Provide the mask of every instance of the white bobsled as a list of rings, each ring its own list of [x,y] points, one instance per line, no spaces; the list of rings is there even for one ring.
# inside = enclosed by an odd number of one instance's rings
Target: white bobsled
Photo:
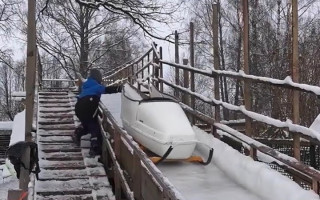
[[[178,103],[173,100],[156,94],[152,92],[148,95],[143,94],[128,84],[125,84],[122,91],[122,95],[121,99],[122,103],[121,110],[121,117],[124,127],[131,136],[139,143],[154,153],[161,157],[165,157],[167,159],[186,159],[191,157],[197,142],[195,134],[186,115]]]

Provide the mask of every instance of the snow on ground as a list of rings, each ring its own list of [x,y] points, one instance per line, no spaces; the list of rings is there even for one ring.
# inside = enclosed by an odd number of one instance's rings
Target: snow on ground
[[[10,146],[20,141],[25,141],[25,110],[17,114],[14,118],[13,126],[12,131],[11,137],[10,140]]]
[[[14,178],[10,179],[10,180],[3,183],[4,182],[0,182],[0,200],[6,200],[7,198],[8,190],[11,189],[18,189],[19,187],[19,180],[17,178]]]
[[[309,128],[312,130],[313,130],[318,133],[320,133],[320,116],[319,114]]]
[[[7,159],[5,164],[1,165],[0,166],[0,200],[4,200],[7,199],[7,193],[9,189],[18,189],[19,183],[19,182],[15,175],[15,171],[13,166],[8,159]],[[25,111],[22,111],[15,116],[14,119],[13,123],[11,124],[12,128],[12,132],[10,140],[10,145],[12,145],[20,141],[24,141],[25,137]]]
[[[205,166],[193,163],[161,163],[158,167],[169,179],[176,188],[189,200],[204,200],[208,199],[223,200],[227,199],[238,200],[282,200],[286,199],[295,200],[319,200],[318,195],[311,191],[304,190],[294,182],[288,178],[273,170],[266,164],[254,161],[249,157],[245,156],[219,140],[195,127],[194,130],[198,139],[202,142],[214,148],[214,152],[212,161],[209,165]],[[121,100],[121,95],[117,94],[103,95],[102,101],[111,113],[115,112],[114,116],[116,120],[120,120]],[[202,156],[206,161],[209,151],[207,146],[197,144],[197,151],[193,154]]]
[[[0,130],[12,130],[13,122],[11,121],[0,121]]]

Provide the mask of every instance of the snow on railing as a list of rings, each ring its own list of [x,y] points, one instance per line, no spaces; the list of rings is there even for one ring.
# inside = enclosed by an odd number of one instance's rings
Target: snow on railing
[[[205,96],[195,92],[192,92],[190,89],[170,83],[162,78],[158,78],[159,81],[161,81],[170,86],[178,89],[181,91],[185,92],[201,100],[204,102],[214,106],[219,105],[223,106],[225,108],[235,111],[239,111],[241,112],[248,117],[257,121],[261,122],[280,128],[287,128],[291,131],[301,133],[305,135],[313,138],[319,141],[320,141],[320,133],[315,131],[311,129],[300,125],[294,124],[293,124],[291,120],[288,120],[284,122],[280,120],[269,117],[252,111],[246,110],[244,106],[238,106],[218,100],[213,98],[209,98]]]
[[[237,72],[230,71],[224,70],[216,70],[212,68],[208,69],[201,69],[192,67],[189,65],[183,65],[170,62],[164,60],[160,60],[160,63],[166,64],[177,68],[182,69],[207,76],[210,77],[215,78],[218,76],[223,76],[240,79],[248,80],[256,82],[269,84],[281,87],[284,87],[299,90],[306,92],[312,93],[320,96],[320,87],[316,86],[298,83],[293,82],[290,76],[288,76],[284,79],[283,80],[265,77],[250,75],[245,74],[244,71],[240,70]]]
[[[245,135],[238,131],[226,125],[219,123],[215,122],[215,120],[208,116],[200,112],[193,109],[187,105],[180,103],[180,104],[185,111],[195,116],[205,122],[210,124],[218,129],[217,134],[231,138],[241,143],[246,149],[251,150],[253,159],[269,163],[275,163],[285,169],[289,172],[300,178],[308,183],[316,193],[319,193],[318,188],[320,181],[320,172],[312,167],[306,165],[300,162],[294,158],[280,152],[279,152],[268,146]],[[264,158],[268,157],[268,159]]]

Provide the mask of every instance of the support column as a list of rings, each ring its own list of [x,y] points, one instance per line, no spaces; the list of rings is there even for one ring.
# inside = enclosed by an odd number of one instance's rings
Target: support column
[[[191,67],[195,67],[194,50],[194,26],[193,22],[190,22],[190,65]],[[195,92],[195,83],[194,72],[190,72],[190,88],[192,92]],[[191,97],[190,102],[191,105],[190,105],[192,109],[195,109],[195,99],[192,95]],[[194,117],[191,117],[191,123],[194,124],[195,124],[195,120]]]
[[[215,71],[216,70],[219,70],[220,62],[220,58],[218,40],[218,6],[217,4],[213,4],[213,12],[212,21],[213,45],[214,66]],[[219,76],[216,76],[214,79],[214,93],[215,99],[220,100],[219,81]],[[220,121],[220,107],[221,106],[217,105],[215,107],[215,114],[214,112],[215,117],[215,121],[218,122]]]
[[[35,90],[35,86],[36,64],[36,53],[37,55],[36,46],[36,23],[35,19],[36,5],[36,0],[28,0],[28,18],[27,41],[27,55],[26,78],[25,86],[26,92],[26,101],[25,128],[25,141],[31,141],[31,134],[33,119],[34,98]],[[21,167],[20,171],[19,188],[25,191],[29,190],[28,189],[29,177],[29,171]],[[27,148],[22,158],[22,162],[29,168],[30,158],[30,148]]]
[[[179,36],[177,31],[175,31],[175,63],[178,64],[179,64],[179,43],[178,45],[179,40]],[[178,85],[179,85],[179,68],[175,68],[175,84]],[[175,89],[175,97],[178,98],[179,96],[179,90],[177,89]]]
[[[248,4],[248,0],[243,0],[243,25],[244,23],[243,30],[243,50],[244,70],[245,74],[250,74],[249,65],[249,15]],[[246,110],[251,110],[250,81],[244,81],[244,102]],[[252,122],[251,118],[247,117],[245,119],[246,136],[247,135],[252,138]]]
[[[298,83],[299,81],[299,64],[298,45],[298,5],[297,0],[292,0],[292,81]],[[292,120],[294,124],[298,124],[300,123],[299,110],[299,98],[300,96],[299,91],[295,90],[293,92],[292,99],[293,113]],[[300,160],[300,137],[298,133],[294,133],[293,136],[293,151],[294,157],[298,160]]]

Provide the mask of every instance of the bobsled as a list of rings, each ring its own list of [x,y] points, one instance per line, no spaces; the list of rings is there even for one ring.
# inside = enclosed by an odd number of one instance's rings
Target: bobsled
[[[138,143],[158,156],[152,160],[156,163],[166,160],[192,160],[193,155],[197,142],[196,136],[188,119],[178,102],[169,96],[165,96],[153,87],[148,90],[151,91],[147,94],[141,92],[129,84],[125,84],[122,89],[121,102],[121,118],[124,128],[133,138]],[[203,162],[201,158],[198,157],[194,160],[204,164],[208,164],[211,161],[213,149],[211,148],[207,162]]]

